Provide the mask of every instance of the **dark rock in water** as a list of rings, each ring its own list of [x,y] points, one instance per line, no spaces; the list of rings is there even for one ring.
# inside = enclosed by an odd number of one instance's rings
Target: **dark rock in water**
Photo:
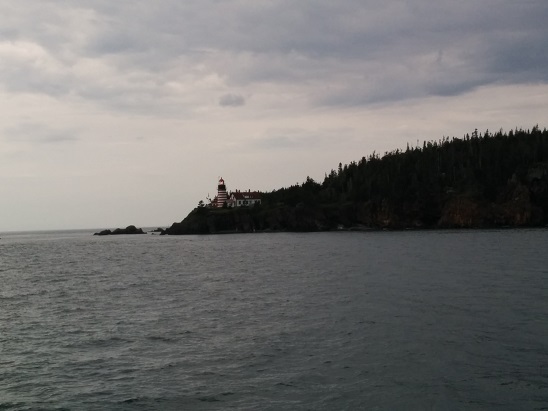
[[[98,236],[111,235],[112,233],[112,231],[108,229],[104,230],[103,230],[99,232],[94,233],[94,235]]]
[[[128,226],[124,229],[120,228],[116,228],[114,231],[108,230],[110,229],[103,230],[93,234],[96,235],[100,236],[109,235],[130,234],[145,234],[145,232],[140,228],[135,227],[137,226],[131,225],[129,226]]]

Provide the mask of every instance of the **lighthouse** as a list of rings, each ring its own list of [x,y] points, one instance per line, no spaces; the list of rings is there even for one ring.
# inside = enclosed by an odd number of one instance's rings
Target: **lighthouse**
[[[218,186],[218,190],[216,207],[221,208],[227,201],[227,195],[226,186],[224,181],[222,177],[219,179]]]

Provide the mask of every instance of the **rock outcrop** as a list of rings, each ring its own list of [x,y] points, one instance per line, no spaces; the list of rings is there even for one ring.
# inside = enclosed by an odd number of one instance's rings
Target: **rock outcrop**
[[[93,234],[99,236],[112,235],[133,234],[145,234],[145,232],[140,228],[135,227],[137,226],[131,225],[129,226],[128,226],[124,229],[120,228],[116,228],[116,229],[112,231],[108,229],[99,232]]]

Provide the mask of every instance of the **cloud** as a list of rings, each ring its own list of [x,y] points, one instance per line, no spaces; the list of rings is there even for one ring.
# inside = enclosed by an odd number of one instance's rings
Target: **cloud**
[[[243,96],[234,94],[226,94],[222,96],[221,96],[219,100],[219,105],[225,107],[234,107],[243,106],[245,103],[245,99]]]
[[[3,130],[2,134],[6,136],[4,140],[14,143],[30,143],[51,144],[55,144],[67,142],[73,142],[78,140],[77,131],[72,129],[62,129],[45,124],[34,122],[23,122],[13,127],[8,127]]]
[[[491,83],[520,84],[548,81],[546,45],[548,8],[543,0],[534,0],[519,4],[506,0],[489,0],[479,3],[457,3],[446,0],[433,4],[427,0],[389,2],[349,0],[293,3],[287,0],[257,3],[251,7],[237,0],[222,2],[211,0],[177,2],[173,0],[161,0],[154,7],[126,2],[71,2],[59,7],[53,2],[37,1],[12,5],[0,36],[0,81],[6,90],[80,98],[123,111],[170,111],[172,115],[179,115],[190,107],[206,107],[222,90],[236,86],[246,95],[273,86],[299,89],[298,94],[307,96],[310,107],[328,105],[366,105],[434,95],[457,95]],[[221,107],[245,104],[242,95],[223,95],[217,102]]]
[[[260,138],[256,138],[253,142],[253,146],[261,150],[310,150],[308,151],[326,150],[335,146],[343,146],[354,140],[352,128],[337,128],[309,129],[293,127],[272,127],[265,132]],[[341,140],[341,136],[345,136],[345,140]]]

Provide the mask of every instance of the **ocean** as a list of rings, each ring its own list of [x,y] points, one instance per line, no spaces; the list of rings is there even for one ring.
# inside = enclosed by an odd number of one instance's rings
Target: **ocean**
[[[548,229],[521,230],[285,233],[194,236],[145,235],[94,237],[92,231],[0,233],[0,410],[482,410],[548,410]]]

